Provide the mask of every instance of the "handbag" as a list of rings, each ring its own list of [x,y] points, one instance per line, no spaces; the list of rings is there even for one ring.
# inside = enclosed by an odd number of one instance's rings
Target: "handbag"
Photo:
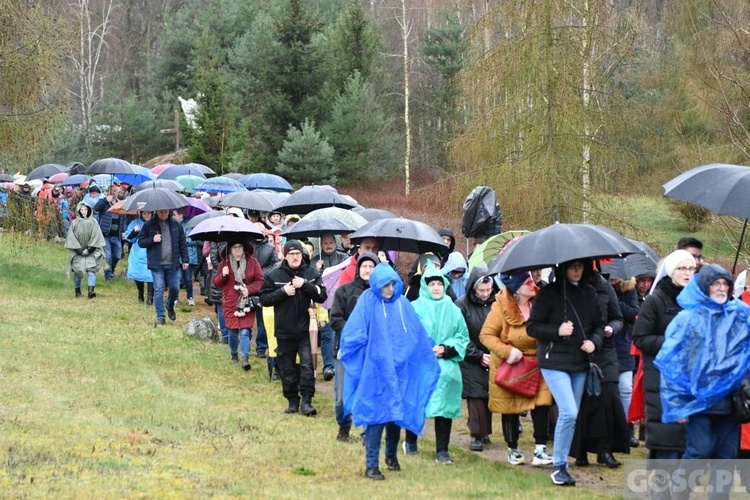
[[[733,412],[737,418],[742,423],[750,423],[750,381],[746,380],[743,380],[740,386],[732,395],[732,400]]]
[[[524,356],[520,361],[514,364],[510,364],[504,361],[497,367],[494,381],[496,385],[500,386],[513,393],[528,398],[536,396],[541,378],[541,373],[539,368],[535,359]]]
[[[586,392],[589,396],[593,396],[597,397],[601,395],[601,385],[603,378],[603,374],[599,366],[595,362],[590,362],[586,378],[585,386]]]

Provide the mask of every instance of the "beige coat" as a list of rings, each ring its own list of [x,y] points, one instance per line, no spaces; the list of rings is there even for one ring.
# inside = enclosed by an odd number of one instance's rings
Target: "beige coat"
[[[526,357],[536,358],[536,340],[528,336],[525,325],[525,321],[514,299],[506,288],[498,293],[480,333],[479,339],[491,352],[489,371],[490,380],[489,387],[489,408],[493,413],[510,414],[516,414],[533,409],[537,406],[548,406],[552,404],[552,396],[543,378],[541,379],[538,391],[535,398],[527,398],[513,393],[493,383],[498,364],[503,360],[507,359],[513,347],[519,349]]]

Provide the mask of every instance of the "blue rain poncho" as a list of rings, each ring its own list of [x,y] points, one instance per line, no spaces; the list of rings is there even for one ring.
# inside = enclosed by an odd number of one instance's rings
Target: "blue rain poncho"
[[[425,420],[425,409],[439,377],[440,369],[432,349],[434,345],[418,318],[410,302],[402,295],[403,284],[397,273],[387,264],[378,264],[369,278],[370,288],[362,293],[342,331],[339,355],[344,367],[344,412],[352,414],[356,426],[363,426],[393,422],[420,436]],[[381,289],[393,281],[395,285],[395,292],[392,298],[384,300],[380,294]]]
[[[448,278],[453,291],[456,297],[460,298],[466,294],[466,285],[468,278],[468,264],[462,254],[458,252],[452,252],[449,256],[445,264],[441,270],[441,273]],[[448,274],[458,269],[463,269],[465,272],[463,276],[459,278],[453,278]]]
[[[438,270],[427,268],[424,273],[420,287],[420,297],[412,303],[415,310],[426,330],[436,345],[442,345],[455,349],[457,355],[448,359],[444,358],[437,358],[440,366],[440,379],[427,407],[426,412],[427,418],[442,417],[454,419],[461,416],[463,382],[459,364],[464,358],[469,340],[468,330],[465,320],[461,311],[445,293],[438,301],[432,297],[427,284],[435,277],[439,277],[447,290],[448,280]]]
[[[730,300],[723,304],[716,303],[707,295],[708,285],[717,279],[717,266],[705,265],[701,270],[701,274],[695,276],[677,297],[677,302],[683,309],[669,325],[665,333],[665,341],[654,361],[661,374],[660,393],[663,410],[662,419],[663,423],[672,423],[709,409],[729,396],[740,384],[750,370],[750,308],[738,300]]]

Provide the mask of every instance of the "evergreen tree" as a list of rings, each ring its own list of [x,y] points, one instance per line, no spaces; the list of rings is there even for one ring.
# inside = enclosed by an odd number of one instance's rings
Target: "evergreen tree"
[[[333,161],[334,150],[315,128],[314,123],[306,119],[300,129],[291,125],[287,134],[287,138],[278,154],[278,162],[276,171],[291,182],[306,185],[314,183],[319,184],[336,184],[338,169]]]

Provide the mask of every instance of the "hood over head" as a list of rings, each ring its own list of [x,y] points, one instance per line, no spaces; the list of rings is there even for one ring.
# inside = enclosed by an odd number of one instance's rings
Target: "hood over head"
[[[445,227],[438,230],[438,234],[442,237],[443,236],[447,236],[451,238],[451,242],[449,246],[448,245],[450,252],[453,252],[455,248],[456,240],[455,234],[453,232],[450,228]]]
[[[716,281],[723,278],[729,283],[730,291],[734,285],[734,281],[731,276],[730,273],[721,266],[717,264],[704,264],[701,268],[700,273],[696,276],[699,289],[708,296],[709,294],[709,286]]]
[[[358,255],[356,262],[356,271],[355,276],[359,278],[359,273],[360,267],[363,262],[367,260],[371,261],[377,266],[380,262],[376,254],[369,252],[363,252]]]
[[[446,275],[453,271],[457,269],[461,269],[468,270],[468,265],[465,259],[461,253],[457,252],[452,252],[448,257],[448,258],[441,270],[442,274]]]
[[[93,213],[93,208],[87,203],[83,201],[81,201],[77,204],[76,209],[76,215],[81,218],[80,210],[82,206],[86,206],[88,209],[88,213],[86,217],[87,218],[88,218],[92,217]]]
[[[380,293],[380,289],[392,282],[394,282],[394,296],[390,299],[384,301],[387,302],[392,302],[398,299],[403,293],[403,282],[394,269],[388,263],[377,264],[370,277],[369,283],[370,285],[370,289],[380,300],[384,300]]]
[[[446,291],[450,284],[448,279],[441,273],[439,269],[427,267],[424,272],[421,278],[422,282],[420,287],[419,294],[419,298],[427,298],[431,300],[435,300],[432,296],[427,286],[432,280],[441,280]],[[443,298],[448,297],[444,291]]]

